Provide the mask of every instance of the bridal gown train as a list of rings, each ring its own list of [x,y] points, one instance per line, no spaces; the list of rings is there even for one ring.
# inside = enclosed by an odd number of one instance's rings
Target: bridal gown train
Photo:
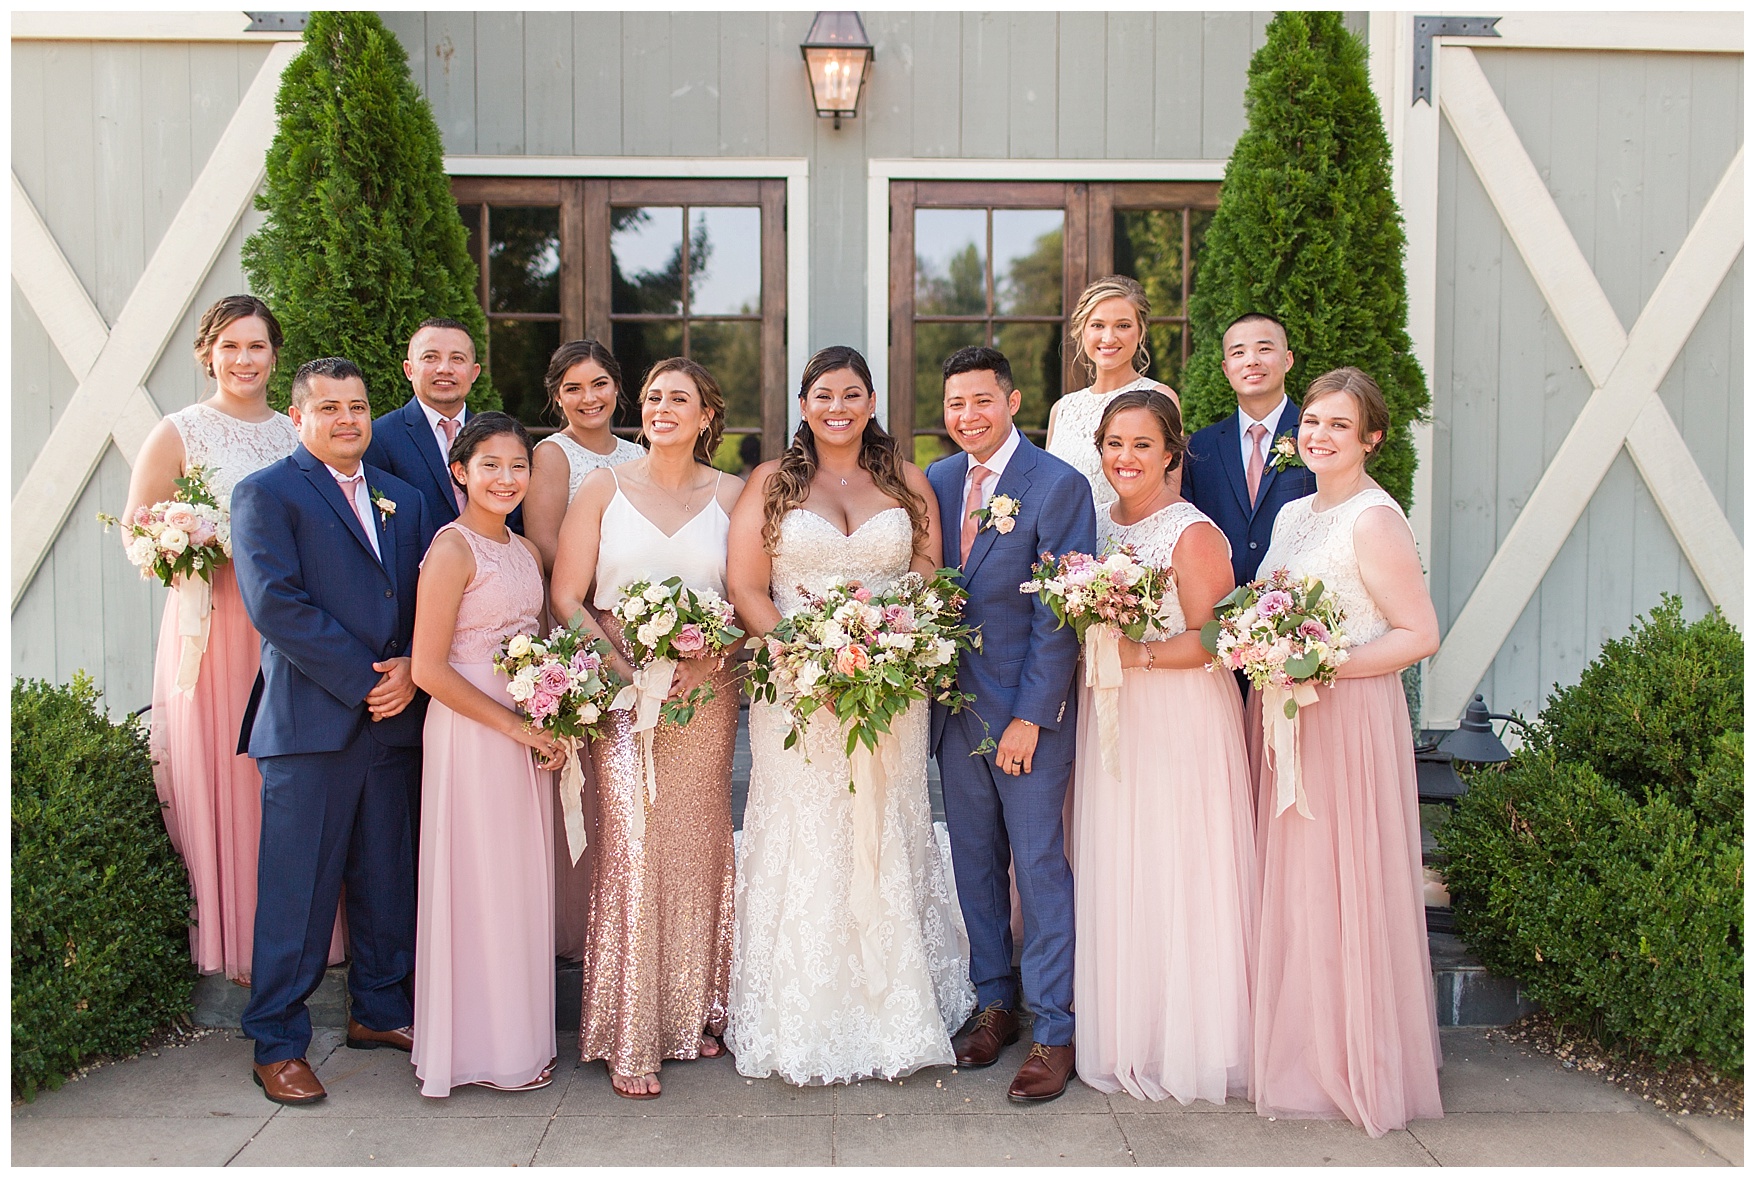
[[[885,790],[877,888],[885,914],[875,927],[862,928],[850,905],[853,852],[853,799],[842,735],[830,716],[814,715],[803,743],[784,749],[789,724],[782,709],[756,701],[750,706],[751,779],[737,868],[736,905],[728,1042],[741,1075],[760,1077],[775,1074],[794,1084],[828,1084],[868,1077],[892,1078],[953,1061],[950,1037],[974,1009],[974,992],[968,978],[968,940],[949,879],[948,856],[933,827],[927,784],[929,706],[918,702],[893,724],[900,768]],[[879,592],[909,569],[913,540],[908,514],[899,507],[880,512],[849,535],[807,509],[795,509],[783,519],[771,577],[775,605],[784,613],[801,604],[800,587],[817,593],[852,578]],[[876,949],[875,969],[867,970],[864,943]]]

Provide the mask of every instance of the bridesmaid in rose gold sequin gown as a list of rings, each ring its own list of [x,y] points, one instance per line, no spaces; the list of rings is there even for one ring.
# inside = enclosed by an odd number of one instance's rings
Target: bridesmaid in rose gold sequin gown
[[[715,695],[683,729],[661,721],[653,741],[654,788],[648,798],[638,737],[629,712],[612,713],[592,746],[599,814],[585,955],[580,1040],[581,1060],[606,1060],[616,1093],[635,1100],[659,1096],[661,1063],[723,1054],[734,912],[733,849],[730,786],[739,701],[735,672],[723,659],[686,659],[677,675],[684,694],[705,676]],[[724,403],[710,375],[693,362],[673,360],[656,365],[639,397],[650,456],[587,476],[562,526],[551,597],[555,616],[571,617],[595,582],[594,606],[605,619],[630,582],[680,577],[688,588],[724,595],[729,511],[743,483],[706,465],[717,444]],[[627,649],[618,632],[609,636],[624,658]]]

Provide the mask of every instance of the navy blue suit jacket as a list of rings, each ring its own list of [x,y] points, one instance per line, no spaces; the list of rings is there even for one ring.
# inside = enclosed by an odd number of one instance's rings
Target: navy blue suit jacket
[[[428,516],[435,530],[456,519],[458,510],[448,467],[430,423],[417,398],[411,396],[405,405],[374,419],[372,438],[365,456],[366,462],[412,485],[425,500]],[[515,531],[522,533],[521,506],[508,517],[508,524]]]
[[[410,654],[420,563],[435,532],[418,491],[408,483],[368,464],[364,466],[369,491],[380,492],[397,505],[393,515],[374,511],[382,562],[374,553],[359,520],[328,468],[301,445],[288,457],[240,480],[233,492],[231,510],[233,561],[246,612],[262,639],[261,669],[241,727],[240,751],[255,757],[339,751],[352,741],[363,723],[383,745],[415,748],[421,744],[427,698],[422,692],[398,715],[373,724],[362,701],[382,677],[371,663]]]
[[[1233,412],[1221,421],[1196,432],[1188,442],[1180,494],[1215,522],[1230,543],[1233,569],[1238,585],[1253,580],[1268,549],[1276,516],[1286,503],[1316,493],[1314,476],[1302,466],[1276,471],[1271,464],[1264,467],[1257,504],[1250,505],[1242,455],[1238,413]],[[1295,435],[1301,407],[1288,399],[1277,422],[1275,437]]]
[[[1051,609],[1034,596],[1018,592],[1042,552],[1095,551],[1095,516],[1089,482],[1070,465],[1038,448],[1020,434],[1018,446],[994,487],[994,494],[1010,496],[1020,503],[1015,527],[1005,536],[986,526],[976,536],[961,583],[969,595],[964,620],[982,630],[983,650],[963,656],[958,673],[958,688],[975,696],[973,707],[996,741],[1013,717],[1031,721],[1041,729],[1035,759],[1049,763],[1073,758],[1076,697],[1072,684],[1080,646],[1072,628],[1061,628]],[[960,553],[967,456],[960,453],[943,458],[929,467],[928,478],[938,499],[946,567],[956,567]],[[948,712],[942,705],[934,705],[932,747],[936,752]]]

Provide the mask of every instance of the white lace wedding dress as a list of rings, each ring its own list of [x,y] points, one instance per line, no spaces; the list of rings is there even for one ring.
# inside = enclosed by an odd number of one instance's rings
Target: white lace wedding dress
[[[949,879],[948,852],[934,832],[927,783],[929,712],[927,703],[914,704],[892,727],[901,752],[884,797],[878,885],[884,916],[873,928],[861,928],[849,904],[853,855],[853,804],[844,739],[831,716],[815,715],[802,744],[783,749],[789,726],[783,710],[757,701],[750,706],[751,780],[737,862],[736,917],[727,1041],[743,1076],[777,1075],[794,1084],[828,1084],[870,1077],[892,1078],[953,1061],[950,1037],[974,1009],[965,927]],[[880,591],[909,569],[913,540],[908,514],[898,506],[871,518],[850,536],[809,510],[795,509],[783,519],[771,577],[774,604],[784,613],[800,605],[799,586],[817,593],[851,578]],[[867,970],[866,946],[874,949],[878,970]]]

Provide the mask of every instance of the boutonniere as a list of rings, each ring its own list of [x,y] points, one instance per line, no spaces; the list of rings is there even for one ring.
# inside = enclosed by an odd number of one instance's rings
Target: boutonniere
[[[373,488],[368,488],[369,498],[380,513],[382,523],[395,514],[397,505],[380,491]]]
[[[1305,464],[1298,452],[1296,438],[1291,435],[1282,435],[1276,439],[1272,448],[1271,467],[1278,472],[1294,467],[1303,468]]]
[[[984,508],[978,509],[970,514],[979,521],[980,529],[990,528],[1001,535],[1009,534],[1016,525],[1016,517],[1020,508],[1020,500],[1016,497],[1001,495],[995,495]]]

